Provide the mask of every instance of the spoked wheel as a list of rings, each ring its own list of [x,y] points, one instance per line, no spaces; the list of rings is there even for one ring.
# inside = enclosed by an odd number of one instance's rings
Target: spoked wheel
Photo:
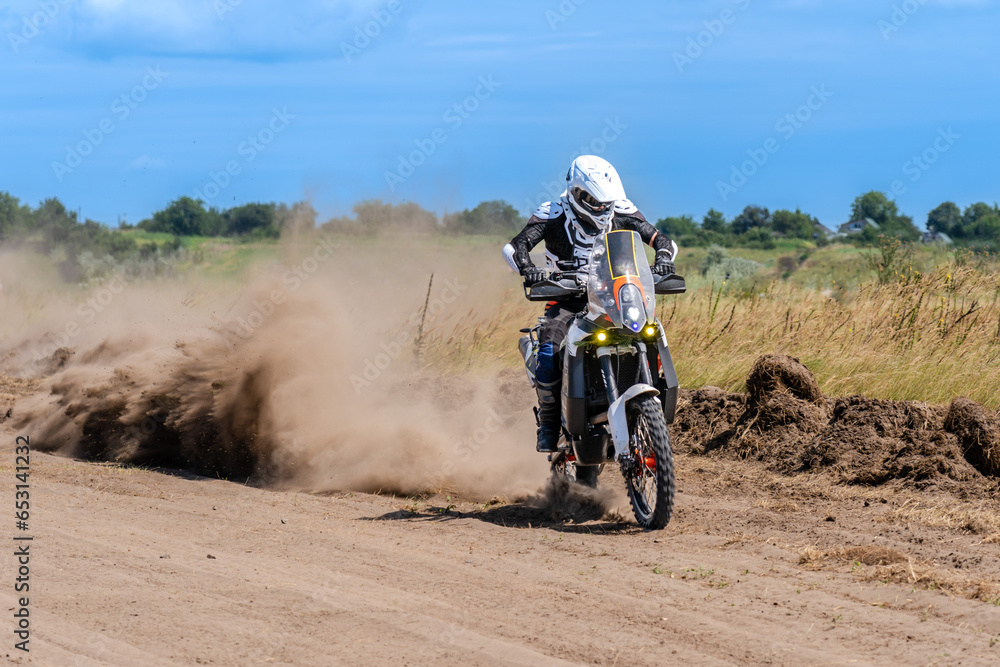
[[[647,529],[663,529],[671,519],[675,490],[673,464],[669,436],[661,405],[655,396],[646,395],[637,398],[626,406],[630,440],[628,458],[622,462],[622,470],[634,514],[640,526]]]

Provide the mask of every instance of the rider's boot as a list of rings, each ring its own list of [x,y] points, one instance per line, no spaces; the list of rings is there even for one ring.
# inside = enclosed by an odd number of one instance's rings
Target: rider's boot
[[[539,405],[536,415],[538,425],[536,451],[549,453],[557,451],[558,442],[561,432],[561,417],[560,388],[561,382],[557,381],[553,383],[538,383],[536,389]]]

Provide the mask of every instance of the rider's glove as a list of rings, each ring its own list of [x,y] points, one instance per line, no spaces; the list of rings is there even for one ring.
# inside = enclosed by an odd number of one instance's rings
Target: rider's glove
[[[525,285],[529,287],[545,280],[546,276],[545,272],[543,269],[533,266],[528,266],[523,269],[521,273],[524,278]]]
[[[673,275],[675,272],[675,268],[670,255],[665,251],[658,251],[656,254],[655,263],[652,269],[652,273],[665,276]]]

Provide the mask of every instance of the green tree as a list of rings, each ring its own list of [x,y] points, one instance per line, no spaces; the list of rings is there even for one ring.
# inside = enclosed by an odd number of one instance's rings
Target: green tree
[[[373,234],[384,232],[419,232],[424,233],[439,230],[438,217],[433,213],[412,202],[396,205],[378,200],[366,200],[352,207],[357,219],[355,223],[360,233]]]
[[[65,242],[78,222],[76,212],[68,211],[58,198],[50,198],[43,201],[39,207],[32,214],[35,228],[41,232],[46,249],[50,249]]]
[[[946,201],[934,209],[928,214],[927,223],[927,229],[932,232],[936,232],[945,233],[950,235],[954,234],[954,230],[961,224],[962,216],[959,207],[951,201]]]
[[[977,202],[967,207],[963,215],[963,222],[966,226],[973,225],[981,218],[989,215],[995,212],[994,209],[984,202]]]
[[[253,235],[258,237],[273,238],[280,236],[280,230],[276,222],[276,204],[250,203],[229,209],[222,213],[223,225],[223,233],[228,236],[234,236]]]
[[[797,209],[793,212],[779,208],[771,217],[771,226],[774,232],[778,232],[788,237],[804,239],[812,239],[819,220]]]
[[[765,207],[754,206],[752,205],[746,207],[732,222],[732,228],[734,233],[739,234],[744,234],[750,230],[758,227],[769,228],[771,223],[771,216],[769,210]]]
[[[684,215],[677,217],[667,217],[659,220],[655,225],[657,229],[673,239],[678,239],[682,237],[690,236],[694,235],[700,230],[691,215]]]
[[[773,249],[776,245],[769,228],[762,226],[758,226],[750,229],[744,234],[739,237],[740,244],[747,247],[766,249]]]
[[[119,232],[112,230],[93,220],[87,219],[84,223],[74,225],[69,231],[63,242],[67,257],[71,262],[75,262],[78,256],[84,252],[89,252],[96,257],[110,256],[116,259],[121,259],[137,251],[138,247],[134,239]]]
[[[865,218],[870,218],[880,226],[879,234],[899,237],[904,239],[915,240],[920,237],[920,231],[913,225],[912,218],[899,213],[896,203],[886,197],[884,193],[876,191],[871,191],[856,198],[852,204],[851,220],[859,220]]]
[[[451,233],[508,235],[517,233],[523,226],[525,221],[513,206],[503,200],[497,200],[479,203],[474,209],[467,209],[457,213],[446,215],[443,220],[444,229]]]
[[[1000,238],[1000,216],[997,212],[991,211],[990,213],[983,215],[977,219],[973,230],[975,238],[984,241],[990,241],[994,246]]]
[[[6,192],[0,192],[0,242],[13,238],[28,231],[33,222],[30,208],[21,204],[19,199]]]
[[[289,207],[283,203],[277,205],[275,212],[276,222],[282,234],[295,234],[315,231],[317,212],[310,203],[302,201]]]
[[[219,215],[215,209],[205,210],[203,200],[195,200],[186,196],[182,196],[169,204],[166,209],[156,212],[151,220],[145,220],[139,223],[138,227],[152,232],[163,232],[181,236],[213,236],[219,233],[220,224]]]
[[[702,223],[702,229],[706,231],[721,234],[727,234],[731,232],[730,226],[723,213],[712,208],[704,215]]]

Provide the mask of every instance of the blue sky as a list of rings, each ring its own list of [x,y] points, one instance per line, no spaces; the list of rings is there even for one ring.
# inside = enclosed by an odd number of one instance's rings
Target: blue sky
[[[181,195],[199,196],[219,208],[252,201],[312,201],[323,218],[347,212],[359,200],[415,201],[440,213],[505,198],[523,212],[556,191],[570,161],[582,151],[599,153],[617,166],[631,199],[650,217],[703,213],[712,206],[732,216],[748,204],[806,210],[830,225],[846,221],[852,199],[867,190],[896,191],[896,202],[921,225],[937,203],[998,201],[1000,78],[1000,3],[989,0],[729,0],[698,2],[548,0],[471,3],[448,0],[306,0],[282,4],[260,0],[15,0],[0,7],[0,87],[0,188],[32,204],[54,195],[84,216],[114,225],[121,214],[134,223]]]

